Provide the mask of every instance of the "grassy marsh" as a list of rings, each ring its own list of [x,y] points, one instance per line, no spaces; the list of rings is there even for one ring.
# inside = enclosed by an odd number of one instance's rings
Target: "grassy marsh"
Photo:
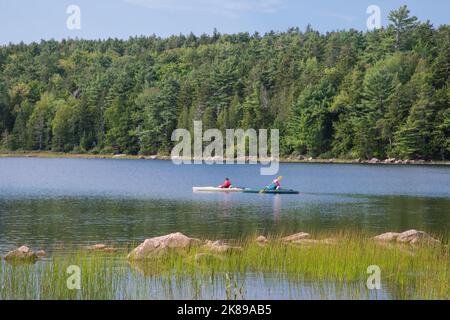
[[[254,298],[285,299],[367,299],[449,299],[449,247],[442,245],[432,247],[385,244],[379,244],[360,234],[349,233],[345,234],[323,235],[322,239],[331,236],[337,242],[298,245],[284,244],[277,238],[272,238],[266,246],[261,246],[255,242],[253,237],[234,241],[233,245],[240,245],[242,249],[220,254],[211,253],[201,247],[195,247],[185,250],[170,251],[153,259],[142,262],[128,262],[126,256],[131,247],[121,249],[113,253],[92,252],[77,250],[71,252],[53,251],[50,257],[33,264],[20,264],[0,263],[0,299],[250,299]],[[367,268],[372,265],[380,266],[382,289],[380,293],[366,289]],[[72,264],[81,268],[81,290],[71,290],[67,289],[67,268]]]

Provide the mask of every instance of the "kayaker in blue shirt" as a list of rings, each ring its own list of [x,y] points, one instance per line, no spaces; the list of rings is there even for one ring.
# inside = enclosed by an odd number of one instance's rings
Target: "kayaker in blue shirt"
[[[281,176],[280,176],[272,182],[272,184],[266,187],[266,190],[275,191],[280,189],[281,187],[280,181],[281,181],[283,177]]]

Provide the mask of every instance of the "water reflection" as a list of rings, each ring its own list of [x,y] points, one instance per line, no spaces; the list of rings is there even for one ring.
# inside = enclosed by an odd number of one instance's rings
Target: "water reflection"
[[[273,211],[274,219],[275,221],[279,221],[281,218],[282,206],[281,208],[282,202],[282,196],[277,194],[278,195],[274,195],[273,202]]]
[[[222,201],[221,202],[221,206],[223,213],[224,217],[230,217],[231,196],[230,194],[231,193],[223,193],[222,197],[223,197]]]

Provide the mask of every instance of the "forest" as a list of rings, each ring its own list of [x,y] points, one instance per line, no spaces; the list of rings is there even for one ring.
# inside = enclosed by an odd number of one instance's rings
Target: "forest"
[[[171,135],[175,128],[192,129],[194,120],[202,120],[204,128],[280,129],[281,155],[302,155],[320,158],[366,159],[395,157],[401,159],[448,160],[450,153],[450,87],[449,76],[450,48],[450,29],[448,25],[435,26],[429,21],[419,21],[405,5],[389,13],[389,25],[373,31],[344,30],[321,33],[309,25],[303,30],[292,28],[283,32],[222,34],[216,30],[210,35],[181,34],[163,38],[154,35],[131,37],[127,40],[115,39],[95,40],[69,39],[60,41],[50,40],[27,44],[21,43],[0,46],[0,150],[39,150],[80,153],[168,154],[173,146]]]

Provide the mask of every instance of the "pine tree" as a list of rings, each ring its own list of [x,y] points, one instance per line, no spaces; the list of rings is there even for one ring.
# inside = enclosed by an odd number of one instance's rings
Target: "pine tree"
[[[414,16],[410,16],[410,12],[406,5],[402,5],[399,9],[391,11],[388,16],[389,21],[391,22],[394,29],[395,35],[395,50],[402,49],[408,33],[415,28],[418,24],[417,20],[419,20]]]

